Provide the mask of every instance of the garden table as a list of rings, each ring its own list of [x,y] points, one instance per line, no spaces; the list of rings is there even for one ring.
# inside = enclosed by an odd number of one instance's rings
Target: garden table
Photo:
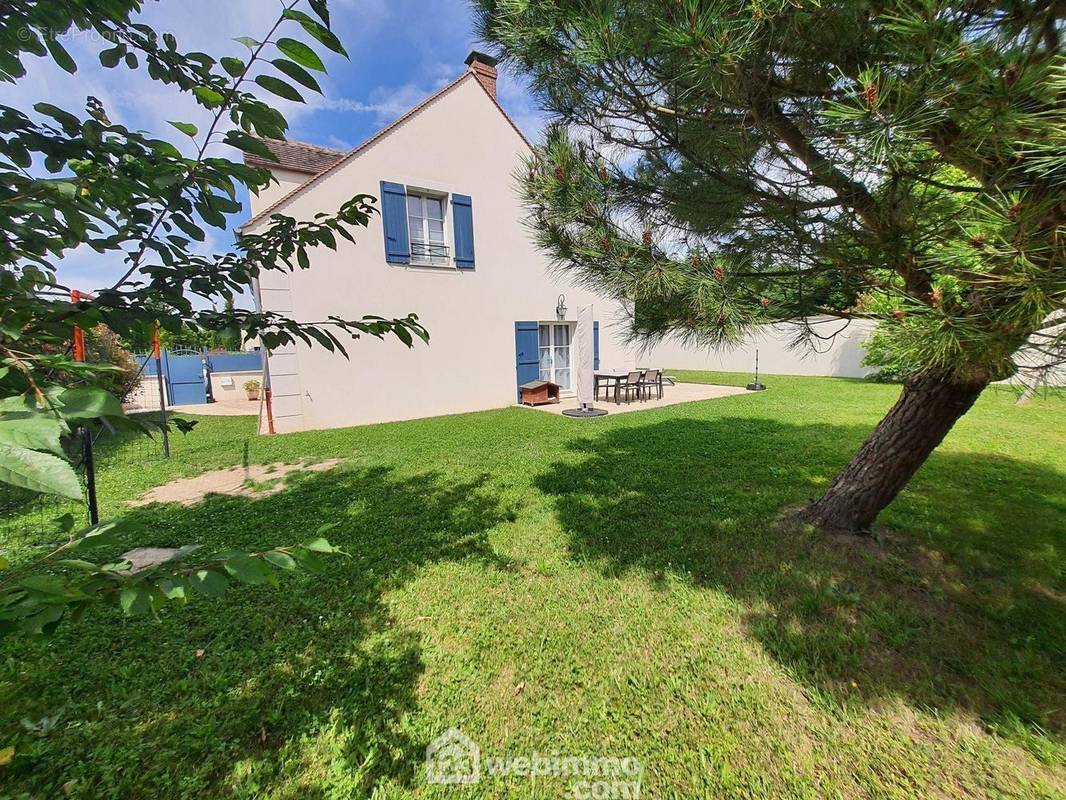
[[[601,381],[608,382],[608,386],[613,380],[614,388],[614,401],[616,404],[620,403],[619,394],[619,387],[628,377],[630,371],[606,370],[598,370],[594,372],[594,397],[598,397],[598,391]]]

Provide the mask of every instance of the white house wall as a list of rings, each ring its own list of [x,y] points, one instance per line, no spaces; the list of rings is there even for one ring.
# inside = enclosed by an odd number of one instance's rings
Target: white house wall
[[[253,198],[253,214],[256,210],[268,207],[305,182],[311,176],[303,172],[277,167],[272,167],[271,172],[276,182],[272,183],[261,189],[258,195]]]
[[[710,350],[687,345],[675,339],[668,338],[645,351],[639,358],[641,365],[670,369],[710,370],[748,373],[754,370],[756,349],[759,355],[760,370],[766,374],[854,377],[864,377],[875,370],[861,365],[866,353],[863,344],[876,326],[870,321],[856,320],[844,328],[842,321],[828,321],[814,326],[819,335],[824,337],[843,328],[839,334],[828,341],[816,340],[816,349],[790,347],[797,330],[795,325],[768,326],[742,345],[732,349]]]
[[[554,321],[558,294],[564,293],[568,320],[575,320],[579,305],[593,303],[600,326],[601,366],[623,368],[634,364],[634,355],[618,342],[612,328],[620,306],[552,279],[521,222],[524,212],[517,197],[514,174],[529,149],[474,79],[467,79],[402,125],[287,203],[281,211],[298,219],[311,219],[316,212],[333,210],[360,191],[378,196],[380,180],[443,192],[466,194],[472,197],[475,270],[387,264],[381,216],[375,214],[368,228],[354,230],[358,246],[341,241],[337,253],[320,247],[312,256],[312,269],[292,275],[265,275],[260,288],[264,309],[285,311],[304,323],[323,320],[332,314],[352,319],[368,313],[395,318],[414,311],[431,334],[429,346],[417,342],[410,350],[392,336],[383,341],[368,337],[347,344],[350,361],[319,346],[301,346],[270,357],[275,423],[278,431],[354,425],[502,407],[516,401],[515,321]],[[450,205],[447,212],[448,244],[453,245]],[[254,212],[264,207],[261,199],[253,199]]]

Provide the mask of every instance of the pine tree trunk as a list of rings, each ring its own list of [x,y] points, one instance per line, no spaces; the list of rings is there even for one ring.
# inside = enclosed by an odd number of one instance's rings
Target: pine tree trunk
[[[868,530],[878,515],[900,492],[956,422],[968,411],[988,383],[984,381],[962,383],[923,378],[908,381],[898,400],[849,463],[819,500],[798,512],[798,518],[825,530],[859,532]]]

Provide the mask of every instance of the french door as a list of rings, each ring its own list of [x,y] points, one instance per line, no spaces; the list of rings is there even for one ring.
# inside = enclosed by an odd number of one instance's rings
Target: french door
[[[559,385],[562,391],[569,391],[572,387],[572,326],[568,323],[541,323],[538,328],[539,340],[539,359],[540,379],[550,381]]]

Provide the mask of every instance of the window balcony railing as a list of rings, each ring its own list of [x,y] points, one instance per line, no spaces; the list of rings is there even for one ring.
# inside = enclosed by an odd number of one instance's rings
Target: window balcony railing
[[[439,243],[426,242],[411,240],[411,262],[418,263],[440,265],[448,265],[450,262],[449,246]]]

